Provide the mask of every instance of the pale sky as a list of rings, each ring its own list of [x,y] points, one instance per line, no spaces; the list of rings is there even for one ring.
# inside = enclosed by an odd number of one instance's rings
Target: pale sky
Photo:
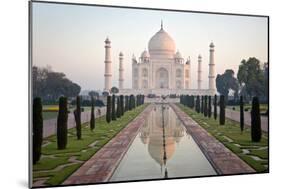
[[[113,77],[113,86],[118,86],[118,80],[119,52],[122,51],[124,55],[125,79],[125,88],[131,88],[131,58],[133,53],[138,58],[143,50],[148,48],[149,39],[160,29],[160,23],[163,19],[164,28],[175,41],[176,47],[185,59],[190,55],[191,61],[191,88],[197,88],[197,60],[198,54],[202,54],[203,82],[203,88],[208,88],[209,45],[212,40],[215,45],[215,55],[216,73],[221,74],[227,69],[233,69],[237,75],[238,67],[242,59],[247,59],[250,57],[256,57],[262,62],[267,62],[268,54],[268,45],[267,17],[254,17],[221,15],[197,13],[131,9],[72,5],[37,3],[33,2],[33,65],[41,67],[51,66],[54,71],[60,72],[64,72],[68,78],[82,87],[82,90],[93,89],[98,89],[102,90],[104,87],[104,41],[108,35],[111,42],[112,49]]]

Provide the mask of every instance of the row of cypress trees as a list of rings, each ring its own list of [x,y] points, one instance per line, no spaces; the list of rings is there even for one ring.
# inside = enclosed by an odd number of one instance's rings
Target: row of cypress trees
[[[126,111],[132,110],[138,106],[144,104],[144,95],[139,95],[133,96],[135,95],[125,96],[124,95],[116,96],[114,95],[110,96],[111,95],[107,96],[107,100],[106,119],[107,123],[111,123],[109,122],[114,121],[118,118],[122,117]],[[117,109],[116,107],[117,105]]]
[[[41,98],[37,97],[33,99],[33,164],[35,164],[40,160],[41,154],[41,148],[43,140],[43,124],[42,107],[42,103]],[[68,124],[67,126],[68,118],[68,106],[67,97],[60,97],[59,100],[59,109],[57,119],[57,148],[60,150],[65,149],[67,146],[67,140]],[[81,97],[77,95],[76,100],[76,108],[74,111],[74,116],[76,124],[76,132],[77,138],[78,140],[82,139],[81,116]],[[95,102],[93,97],[92,100],[90,126],[90,127],[92,131],[95,127],[95,106],[94,108]]]
[[[261,140],[261,136],[262,132],[261,129],[260,112],[259,101],[258,97],[253,97],[252,103],[251,120],[251,138],[253,142],[258,142]],[[211,118],[212,114],[212,97],[210,96],[202,96],[200,97],[199,94],[196,98],[195,106],[195,110],[197,113],[201,113],[206,117],[207,117]],[[219,124],[221,125],[225,125],[225,99],[224,95],[220,95],[219,104],[219,111],[220,109],[219,116]],[[192,109],[194,108],[194,97],[192,94],[191,96],[187,95],[181,95],[180,98],[180,103]],[[243,133],[244,127],[244,107],[243,96],[241,96],[240,99],[240,127],[241,133]],[[217,95],[214,95],[213,102],[213,116],[216,121],[217,118],[217,103],[218,105],[217,98],[218,100]]]

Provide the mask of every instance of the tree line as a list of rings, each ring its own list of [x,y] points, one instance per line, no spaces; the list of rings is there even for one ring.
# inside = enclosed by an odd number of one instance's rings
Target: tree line
[[[238,72],[236,78],[234,71],[230,69],[225,70],[224,74],[218,74],[216,78],[216,84],[217,90],[220,94],[225,96],[226,103],[228,100],[228,96],[231,90],[234,91],[234,97],[238,103],[239,101],[239,96],[243,96],[245,101],[251,100],[255,96],[260,97],[258,98],[263,99],[264,102],[268,102],[268,76],[269,72],[268,68],[268,64],[266,63],[262,65],[258,59],[254,57],[251,57],[247,60],[243,59],[239,66]]]
[[[52,104],[57,103],[60,96],[66,96],[70,98],[76,97],[80,92],[81,88],[78,84],[75,83],[68,79],[64,73],[52,71],[51,67],[41,68],[33,65],[32,70],[32,83],[33,97],[41,97],[42,100],[44,104]]]

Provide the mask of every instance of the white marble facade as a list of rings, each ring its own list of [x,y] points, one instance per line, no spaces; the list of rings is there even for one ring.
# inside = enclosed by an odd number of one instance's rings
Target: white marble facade
[[[154,94],[158,95],[173,94],[194,94],[192,95],[201,94],[212,95],[216,93],[215,82],[214,44],[210,43],[209,76],[209,89],[201,89],[202,75],[201,66],[202,58],[199,54],[197,66],[193,66],[198,68],[197,72],[198,74],[197,85],[197,89],[190,89],[191,83],[191,76],[190,72],[191,68],[191,62],[189,57],[185,60],[181,54],[176,48],[176,44],[172,38],[164,29],[161,22],[161,29],[149,40],[148,49],[143,51],[138,59],[133,54],[132,61],[132,89],[123,89],[124,76],[123,59],[123,53],[120,53],[119,62],[119,92],[125,94]],[[108,49],[108,38],[105,42],[106,46],[105,54],[107,66],[105,72],[105,89],[110,89],[108,75],[111,75],[111,68],[108,67],[108,62],[111,66],[109,47]]]

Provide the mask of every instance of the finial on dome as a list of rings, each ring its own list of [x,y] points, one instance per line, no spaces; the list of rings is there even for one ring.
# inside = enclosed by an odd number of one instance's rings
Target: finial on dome
[[[161,31],[163,28],[163,20],[161,18]]]

